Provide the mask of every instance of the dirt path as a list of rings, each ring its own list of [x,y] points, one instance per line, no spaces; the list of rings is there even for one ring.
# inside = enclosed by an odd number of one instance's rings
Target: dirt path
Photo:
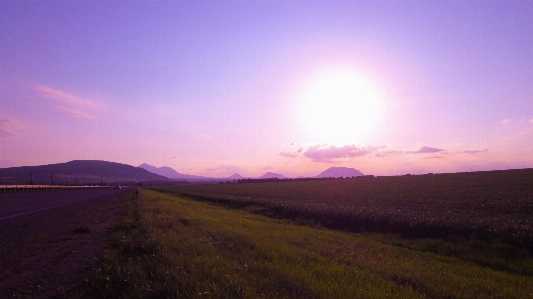
[[[103,243],[113,224],[127,214],[126,200],[133,195],[134,189],[117,191],[107,190],[99,192],[87,193],[83,191],[63,192],[50,192],[30,194],[12,194],[0,196],[0,207],[5,215],[0,222],[0,298],[68,298],[83,294],[85,279],[92,265],[101,251]],[[14,207],[17,200],[28,207],[23,210],[8,212],[7,209]],[[49,202],[51,205],[43,205],[42,202]]]

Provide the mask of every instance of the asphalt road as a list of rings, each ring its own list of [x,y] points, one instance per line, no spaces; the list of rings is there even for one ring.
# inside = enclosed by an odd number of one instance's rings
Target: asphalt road
[[[73,204],[82,201],[93,199],[97,197],[113,194],[119,191],[112,188],[104,188],[100,189],[94,189],[55,191],[45,192],[14,193],[6,194],[0,194],[0,221],[4,221],[8,219],[29,214],[35,213],[69,204]]]
[[[114,224],[129,212],[127,202],[134,197],[134,189],[115,190],[111,188],[102,189],[0,194],[0,298],[14,297],[19,298],[66,298],[76,297],[83,293],[86,286],[85,280],[90,272],[96,270],[98,266],[97,258],[101,255],[104,242]]]

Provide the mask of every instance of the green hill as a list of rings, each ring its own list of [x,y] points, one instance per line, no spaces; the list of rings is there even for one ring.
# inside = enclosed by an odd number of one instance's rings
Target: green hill
[[[70,162],[54,164],[34,166],[28,166],[5,168],[0,168],[0,184],[41,184],[68,185],[103,184],[126,183],[155,180],[166,180],[167,178],[150,172],[144,169],[125,164],[120,163],[96,160],[75,160]]]

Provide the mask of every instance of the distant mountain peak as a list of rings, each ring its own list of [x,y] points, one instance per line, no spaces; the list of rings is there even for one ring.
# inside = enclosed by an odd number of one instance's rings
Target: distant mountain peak
[[[286,178],[284,175],[271,172],[268,172],[259,177],[260,179],[273,178],[283,179]]]
[[[334,178],[343,177],[351,177],[364,176],[364,174],[358,170],[353,168],[343,167],[331,167],[329,168],[318,175],[315,177],[319,178],[336,177]]]
[[[227,178],[230,179],[243,179],[244,177],[239,174],[236,173],[234,174]]]
[[[150,172],[170,178],[175,179],[211,179],[205,177],[192,175],[184,174],[178,172],[172,168],[167,166],[157,167],[150,165],[146,163],[142,163],[142,164],[137,167],[139,167],[149,171]]]

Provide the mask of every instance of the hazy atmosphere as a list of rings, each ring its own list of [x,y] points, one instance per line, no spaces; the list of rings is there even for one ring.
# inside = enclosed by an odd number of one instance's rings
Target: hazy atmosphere
[[[214,177],[227,177],[235,173],[245,176],[257,176],[269,171],[290,177],[313,176],[332,166],[354,167],[365,174],[386,175],[468,171],[533,167],[533,1],[227,1],[205,2],[147,1],[0,1],[0,167],[50,164],[83,159],[114,161],[137,166],[144,163],[156,166],[169,166],[181,173]]]

